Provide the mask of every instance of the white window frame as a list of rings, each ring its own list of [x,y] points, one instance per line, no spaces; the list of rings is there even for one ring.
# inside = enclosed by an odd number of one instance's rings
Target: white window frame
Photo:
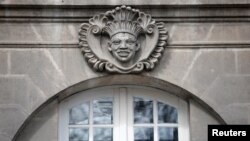
[[[84,101],[89,101],[90,103],[95,99],[103,97],[113,97],[113,125],[93,125],[92,121],[93,117],[92,112],[93,108],[91,103],[90,106],[89,125],[74,125],[74,127],[89,127],[89,141],[93,141],[93,127],[113,127],[113,141],[133,141],[134,137],[133,128],[135,126],[148,126],[152,127],[152,125],[147,124],[133,125],[133,97],[143,97],[154,100],[154,120],[157,120],[157,110],[156,101],[160,101],[176,108],[178,113],[178,124],[164,124],[165,126],[172,127],[178,127],[178,141],[190,141],[189,130],[189,117],[188,106],[187,102],[176,96],[163,91],[151,88],[146,87],[122,86],[117,86],[115,87],[110,87],[98,88],[81,92],[70,97],[62,101],[59,105],[59,141],[69,141],[69,127],[68,123],[69,119],[69,109],[75,106],[79,105]],[[153,125],[154,129],[154,141],[158,140],[157,127],[162,126],[156,123],[155,121]]]

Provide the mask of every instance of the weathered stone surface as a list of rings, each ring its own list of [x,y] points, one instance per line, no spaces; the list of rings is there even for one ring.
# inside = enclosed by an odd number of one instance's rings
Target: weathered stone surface
[[[167,80],[172,83],[176,84],[180,84],[190,65],[194,57],[197,52],[197,50],[182,49],[183,50],[167,49],[166,50],[161,59],[160,60],[161,63],[157,64],[155,70],[151,72],[150,72],[146,74],[160,79],[164,79]]]
[[[15,51],[11,52],[11,73],[14,74],[23,74],[28,75],[31,81],[38,87],[47,95],[50,96],[48,95],[54,94],[63,89],[68,85],[68,83],[64,74],[62,71],[54,61],[52,56],[50,52],[46,49],[42,50],[33,50]],[[20,64],[21,61],[21,66]]]
[[[13,137],[16,133],[22,123],[23,123],[27,116],[26,113],[23,112],[22,109],[15,105],[7,105],[1,104],[0,107],[0,138],[2,138],[7,139],[2,141],[8,141],[10,137],[12,139]]]
[[[214,44],[240,44],[249,43],[250,29],[249,31],[250,25],[242,23],[207,23],[201,22],[203,23],[177,23],[173,24],[167,23],[167,29],[170,35],[168,45],[190,45],[201,44],[199,45],[208,44],[212,46]],[[39,22],[35,23],[28,24],[24,23],[0,23],[0,32],[5,33],[0,35],[0,44],[11,44],[15,43],[24,44],[61,44],[70,45],[74,44],[77,48],[78,40],[78,32],[81,23],[73,23],[75,22],[67,23],[56,23]]]
[[[48,49],[59,68],[61,69],[65,76],[67,80],[69,85],[72,85],[83,80],[89,79],[95,77],[104,75],[101,73],[97,73],[92,70],[88,65],[82,54],[80,49],[76,48],[77,49]]]
[[[235,59],[235,55],[233,51],[226,51],[220,50],[214,49],[216,50],[210,49],[202,49],[196,53],[186,73],[181,82],[183,87],[188,90],[199,96],[202,92],[209,88],[212,83],[215,79],[221,75],[235,73],[236,71]]]
[[[11,71],[12,75],[23,75],[27,76],[28,85],[29,89],[28,90],[32,97],[31,97],[29,105],[30,110],[32,111],[47,99],[61,90],[70,86],[71,85],[87,79],[94,78],[105,74],[102,74],[93,72],[87,65],[81,54],[79,49],[58,49],[26,49],[10,50],[11,58]],[[157,66],[155,71],[151,72],[145,74],[179,85],[195,94],[201,95],[201,93],[211,87],[214,80],[225,74],[236,74],[235,55],[234,49],[229,49],[225,51],[218,49],[200,49],[196,50],[182,49],[167,49],[162,59],[162,63]],[[216,105],[213,104],[215,97],[211,101],[205,97],[201,97],[204,101],[209,103],[217,111],[221,111],[221,109],[216,109]],[[227,115],[228,117],[227,121],[236,123],[242,122],[242,120],[236,117],[231,117]],[[219,88],[210,88],[215,90],[215,92],[207,92],[216,94]],[[54,87],[59,84],[65,84],[58,87]],[[223,100],[223,97],[220,97],[219,100]],[[243,84],[248,84],[248,82],[243,82]],[[239,88],[234,88],[235,90],[239,90]],[[19,65],[21,61],[23,65]],[[244,121],[248,120],[244,117]],[[223,115],[229,114],[227,112]],[[225,111],[229,111],[227,108]],[[220,112],[221,115],[223,112]],[[223,81],[222,85],[224,85]]]
[[[186,23],[188,21],[199,21],[199,23],[203,23],[205,21],[212,21],[213,24],[219,21],[223,21],[228,22],[228,17],[235,17],[233,18],[229,18],[231,23],[233,21],[240,22],[239,19],[243,20],[250,15],[250,10],[247,6],[231,7],[233,6],[227,7],[201,7],[197,6],[187,7],[179,7],[177,8],[173,6],[168,6],[167,8],[161,5],[157,6],[142,6],[126,5],[134,8],[138,8],[146,13],[151,14],[155,18],[159,20],[170,21],[177,20],[182,23]],[[30,7],[22,9],[9,8],[7,9],[0,9],[0,17],[6,17],[13,18],[12,20],[8,19],[0,19],[10,22],[13,20],[16,21],[26,21],[32,23],[35,21],[48,22],[50,23],[56,21],[63,22],[67,21],[68,22],[73,23],[87,22],[90,17],[104,12],[110,9],[117,7],[115,6],[82,6],[85,8],[73,8],[73,6],[66,10],[62,7],[52,8],[48,8]],[[217,19],[208,19],[210,18],[219,18]],[[17,19],[21,17],[23,19]],[[202,17],[204,18],[197,18]]]
[[[0,50],[0,141],[10,141],[15,134],[17,130],[29,114],[49,98],[53,96],[62,90],[76,83],[105,75],[100,73],[93,72],[88,66],[78,48],[78,30],[81,22],[87,22],[88,18],[101,12],[106,11],[107,7],[111,7],[124,4],[133,5],[140,5],[135,7],[143,8],[152,15],[156,17],[157,21],[165,21],[170,35],[169,40],[169,44],[172,48],[166,50],[164,55],[154,71],[137,75],[145,75],[158,78],[161,80],[170,82],[179,86],[189,91],[203,100],[210,106],[230,124],[250,124],[250,81],[249,77],[250,69],[250,50],[248,49],[250,42],[249,7],[239,6],[228,8],[226,4],[250,4],[250,0],[185,0],[187,1],[179,0],[174,1],[166,0],[141,0],[137,1],[131,0],[126,1],[120,0],[94,0],[90,1],[76,0],[69,1],[63,0],[50,1],[46,0],[21,0],[17,1],[5,0],[0,1],[0,7],[4,5],[43,5],[38,10],[32,7],[20,9],[12,8],[0,9],[0,34],[0,46],[4,48]],[[22,134],[22,141],[31,141],[49,140],[56,141],[57,135],[57,103],[49,108],[45,108],[42,114],[33,119],[26,133]],[[207,124],[216,124],[216,120],[200,107],[193,102],[190,102],[190,129],[193,141],[205,141]],[[84,10],[71,8],[65,9],[57,5],[82,6],[88,8]],[[169,6],[169,8],[158,6],[156,5],[187,5],[179,8]],[[93,7],[90,7],[83,4],[97,4],[96,10],[88,10]],[[211,8],[207,4],[215,4],[213,5],[225,4],[221,6]],[[13,49],[6,49],[10,44]],[[30,47],[44,47],[35,49]],[[56,5],[47,8],[48,5]],[[154,4],[151,8],[150,4]],[[67,47],[63,49],[59,47]],[[88,84],[93,86],[96,84]]]
[[[7,51],[0,51],[0,74],[6,74],[8,70],[7,71],[8,67],[8,58]]]
[[[0,41],[3,43],[40,43],[50,43],[54,44],[73,43],[71,42],[77,43],[78,35],[77,31],[80,25],[81,24],[77,24],[69,23],[71,24],[63,23],[33,23],[29,24],[25,23],[0,23],[0,32],[6,34],[0,34]]]
[[[30,78],[27,78],[27,82],[28,92],[27,92],[29,96],[29,104],[28,102],[29,110],[28,108],[29,112],[30,113],[31,113],[43,103],[48,99],[48,97],[44,92],[44,91],[40,89],[37,85],[36,86]]]
[[[0,0],[0,4],[8,4],[12,5],[16,4],[23,5],[27,4],[36,5],[119,5],[123,4],[132,5],[148,5],[153,4],[153,5],[157,4],[166,5],[191,5],[210,4],[214,5],[223,4],[249,4],[250,2],[247,0],[236,0],[238,1],[232,0],[219,0],[221,1],[215,0],[184,0],[186,1],[180,0],[173,1],[171,0],[136,0],[138,1],[130,0],[125,0],[127,1],[121,0],[96,0],[88,1],[90,0],[85,1],[79,0],[73,0],[69,1],[65,0],[56,0],[52,1],[48,0],[35,0],[37,1],[29,0],[20,0],[16,1],[8,0],[2,0],[1,2]]]
[[[26,104],[25,110],[26,109],[31,112],[35,109],[48,98],[54,95],[60,91],[68,87],[81,81],[96,77],[98,73],[97,74],[89,68],[84,59],[81,53],[80,49],[60,49],[35,49],[13,50],[9,51],[11,55],[11,75],[18,76],[25,76],[25,81],[27,80],[26,92],[29,93],[29,99],[25,101],[20,102],[20,104]],[[14,81],[17,79],[13,79],[13,86],[8,83],[6,85],[2,85],[3,91],[6,90],[17,91],[24,88],[23,86],[18,87],[17,82]],[[15,96],[12,96],[15,97],[9,100],[16,101]],[[6,89],[6,87],[10,87],[12,89]],[[18,95],[23,98],[23,94]],[[13,87],[19,88],[14,90]],[[12,92],[16,95],[18,93]],[[3,95],[7,97],[9,95]],[[100,76],[104,74],[99,74]]]
[[[36,89],[34,85],[30,82],[28,77],[25,75],[11,75],[7,76],[1,76],[0,79],[0,133],[0,139],[3,138],[1,141],[6,141],[9,139],[6,137],[12,138],[20,127],[25,119],[27,118],[29,114],[33,112],[35,108],[37,108],[43,102],[47,99],[42,93],[38,93],[41,91]]]
[[[217,120],[212,117],[214,116],[208,113],[209,112],[204,111],[204,109],[199,106],[195,101],[191,100],[190,103],[190,127],[191,141],[207,141],[207,125],[212,124],[220,124]]]
[[[169,27],[170,29],[170,40],[171,38],[170,44],[214,44],[233,43],[244,43],[249,41],[250,32],[248,32],[250,27],[250,26],[246,24],[236,23],[238,24],[228,23],[179,23],[181,24],[176,24],[171,27]]]
[[[0,140],[3,141],[11,141],[11,138],[4,134],[0,134]]]
[[[239,75],[223,75],[225,76],[218,77],[207,89],[202,96],[202,100],[203,99],[217,111],[218,111],[220,115],[224,118],[227,123],[232,124],[250,124],[249,120],[250,98],[250,78],[249,76]]]
[[[57,135],[58,133],[58,105],[57,101],[55,101],[49,104],[33,118],[23,131],[20,134],[17,141],[58,141]]]
[[[0,77],[0,105],[13,105],[22,109],[24,113],[25,112],[28,113],[29,109],[30,98],[29,98],[27,85],[26,78],[25,76],[15,76],[11,77]]]
[[[218,49],[197,49],[193,50],[187,49],[167,49],[161,59],[162,63],[158,64],[155,70],[151,72],[145,74],[162,79],[170,82],[180,86],[198,96],[209,87],[214,80],[218,77],[224,74],[235,74],[236,72],[235,58],[235,54],[234,50],[229,50],[225,51]]]
[[[227,123],[234,124],[248,124],[249,126],[250,122],[250,103],[248,100],[248,103],[236,103],[230,104],[224,107],[225,108],[221,107],[219,111],[219,112],[223,117],[224,118],[229,122]]]
[[[250,74],[250,50],[248,49],[241,49],[237,51],[236,50],[237,55],[237,59],[238,63],[237,61],[238,65],[237,63],[238,69],[238,73],[241,74]]]

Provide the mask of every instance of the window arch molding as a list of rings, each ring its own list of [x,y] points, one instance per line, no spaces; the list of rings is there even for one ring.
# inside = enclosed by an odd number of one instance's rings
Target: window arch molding
[[[136,85],[141,86],[150,87],[171,93],[172,94],[185,100],[191,100],[195,101],[205,110],[209,113],[217,120],[222,124],[226,124],[226,123],[222,117],[211,107],[205,102],[201,99],[195,95],[184,89],[167,81],[149,76],[133,75],[110,75],[108,76],[103,76],[86,80],[84,80],[69,87],[63,90],[52,96],[44,102],[29,115],[18,130],[13,138],[13,141],[18,141],[18,138],[36,115],[45,108],[51,103],[55,101],[59,102],[70,96],[71,96],[79,92],[99,87],[117,85]]]

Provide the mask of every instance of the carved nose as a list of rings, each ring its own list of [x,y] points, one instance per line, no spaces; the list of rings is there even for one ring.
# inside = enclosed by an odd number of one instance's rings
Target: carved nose
[[[126,48],[126,44],[123,42],[122,41],[120,48]]]

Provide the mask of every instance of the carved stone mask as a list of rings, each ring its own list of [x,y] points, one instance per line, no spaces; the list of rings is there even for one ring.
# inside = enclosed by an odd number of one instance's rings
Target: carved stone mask
[[[118,61],[126,63],[130,61],[134,57],[136,53],[140,48],[140,46],[138,42],[137,43],[137,38],[133,35],[129,33],[123,32],[121,32],[116,34],[111,38],[111,42],[108,43],[108,48],[109,50],[112,54]]]
[[[114,9],[101,14],[95,16],[89,20],[89,23],[82,24],[79,34],[79,44],[88,63],[94,70],[99,71],[105,71],[111,73],[138,73],[144,70],[148,71],[153,69],[161,56],[166,46],[168,35],[167,31],[164,24],[160,22],[158,23],[153,20],[150,15],[139,11],[138,9],[134,9],[130,7],[126,6],[121,6]]]

